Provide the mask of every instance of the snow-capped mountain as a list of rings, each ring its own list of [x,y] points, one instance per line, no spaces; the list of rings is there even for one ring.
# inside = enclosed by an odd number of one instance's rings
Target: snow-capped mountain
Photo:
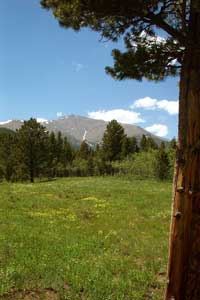
[[[49,132],[55,132],[61,131],[64,136],[67,136],[70,142],[75,145],[79,145],[83,140],[87,140],[88,144],[94,145],[101,142],[103,135],[107,125],[106,121],[93,119],[81,116],[73,115],[64,116],[55,120],[50,121],[43,119],[38,119],[38,121],[42,123],[42,125],[46,127]],[[162,139],[150,133],[144,129],[136,125],[122,124],[125,130],[126,136],[135,136],[139,142],[143,134],[145,135],[152,136],[157,143],[161,143]],[[22,126],[23,122],[22,120],[9,120],[4,122],[0,122],[0,128],[2,127],[14,130],[18,129]]]

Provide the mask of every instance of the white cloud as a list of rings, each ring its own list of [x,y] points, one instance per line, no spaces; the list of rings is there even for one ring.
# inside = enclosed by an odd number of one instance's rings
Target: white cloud
[[[136,108],[152,109],[155,109],[156,107],[157,99],[153,99],[149,97],[146,97],[139,99],[134,102],[130,107],[131,109]]]
[[[160,109],[162,109],[166,111],[170,114],[172,115],[174,114],[178,114],[178,101],[170,101],[166,100],[162,100],[157,102],[157,107]]]
[[[145,122],[140,116],[140,113],[134,112],[129,110],[119,109],[113,109],[115,110],[110,110],[108,111],[102,110],[88,113],[88,117],[95,119],[98,119],[106,121],[110,121],[114,119],[118,121],[118,122],[130,124]]]
[[[43,118],[38,118],[36,119],[38,123],[48,123],[48,120]]]
[[[56,115],[58,118],[62,117],[63,115],[63,113],[61,112],[57,112]]]
[[[78,72],[83,69],[84,65],[80,63],[74,62],[72,63],[74,68],[76,72]]]
[[[9,123],[13,120],[8,120],[6,121],[2,121],[1,120],[0,125],[4,125]]]
[[[160,124],[155,124],[153,125],[145,128],[145,129],[150,132],[158,136],[163,137],[167,136],[168,132],[168,127],[166,125]]]
[[[135,101],[130,107],[131,109],[136,108],[142,108],[150,110],[161,109],[165,110],[167,112],[171,115],[178,114],[178,101],[160,100],[159,102],[159,100],[148,97],[144,97]]]

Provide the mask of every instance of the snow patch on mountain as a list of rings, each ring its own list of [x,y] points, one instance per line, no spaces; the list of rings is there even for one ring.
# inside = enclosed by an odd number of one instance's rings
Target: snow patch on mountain
[[[48,124],[48,120],[43,118],[37,118],[37,122],[41,123],[45,123]]]
[[[85,130],[83,137],[83,141],[87,140],[86,139],[87,134],[87,130]]]
[[[13,121],[12,120],[8,120],[6,121],[2,121],[1,120],[0,125],[4,125],[9,123]]]

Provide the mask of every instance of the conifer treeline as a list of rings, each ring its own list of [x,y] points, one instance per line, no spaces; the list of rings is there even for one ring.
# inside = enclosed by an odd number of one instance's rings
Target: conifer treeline
[[[56,135],[54,132],[49,133],[44,126],[39,123],[34,119],[30,119],[23,124],[21,128],[14,133],[8,132],[3,132],[0,136],[0,180],[15,181],[29,181],[33,182],[37,178],[47,178],[75,176],[94,176],[119,173],[132,173],[131,168],[139,158],[145,160],[144,152],[149,154],[147,156],[151,158],[153,171],[149,173],[162,180],[166,179],[170,177],[170,167],[174,158],[175,141],[174,140],[166,150],[164,142],[159,147],[152,138],[143,136],[138,146],[136,137],[127,137],[122,126],[115,120],[109,122],[103,137],[102,143],[95,148],[91,146],[84,140],[78,149],[73,148],[65,137],[59,131]],[[136,163],[135,172],[138,167]]]

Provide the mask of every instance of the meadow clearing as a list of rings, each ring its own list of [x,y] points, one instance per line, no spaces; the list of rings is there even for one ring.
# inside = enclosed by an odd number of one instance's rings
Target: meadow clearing
[[[9,184],[5,183],[0,183],[0,300],[24,299],[29,300],[56,300],[145,300],[149,299],[158,300],[162,299],[166,275],[166,267],[168,251],[168,241],[171,207],[171,183],[142,180],[135,180],[130,178],[108,177],[90,177],[86,178],[70,178],[32,184],[24,183]]]

